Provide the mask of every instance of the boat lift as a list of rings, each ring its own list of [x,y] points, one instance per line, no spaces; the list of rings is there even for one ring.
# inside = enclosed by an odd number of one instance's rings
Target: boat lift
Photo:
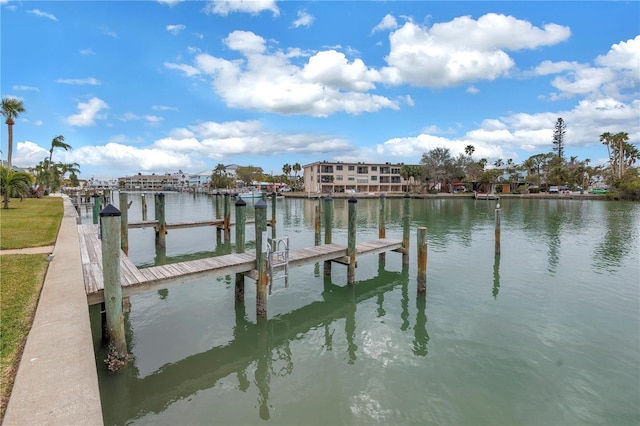
[[[269,295],[272,295],[273,290],[274,269],[284,269],[285,289],[288,289],[289,252],[289,237],[283,237],[281,238],[273,238],[268,241],[268,267],[269,289]]]

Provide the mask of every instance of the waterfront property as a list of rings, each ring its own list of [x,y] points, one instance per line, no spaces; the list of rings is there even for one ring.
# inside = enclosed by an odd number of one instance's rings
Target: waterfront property
[[[410,182],[401,177],[401,169],[404,163],[366,163],[362,162],[352,163],[319,161],[303,166],[304,174],[304,187],[306,192],[311,193],[374,192],[379,193],[402,192]]]

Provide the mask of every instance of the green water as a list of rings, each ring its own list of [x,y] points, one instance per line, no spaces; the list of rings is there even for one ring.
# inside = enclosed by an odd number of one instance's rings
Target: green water
[[[125,372],[107,374],[101,360],[105,357],[95,332],[98,368],[105,424],[199,425],[214,424],[291,424],[299,425],[367,424],[533,425],[640,425],[640,204],[598,201],[502,199],[501,256],[494,253],[494,201],[456,200],[411,200],[411,250],[409,267],[403,269],[400,253],[388,253],[382,264],[376,255],[358,257],[355,287],[346,287],[346,267],[334,263],[331,279],[322,277],[322,264],[290,269],[288,290],[277,274],[274,290],[268,301],[269,321],[257,323],[255,316],[255,284],[247,278],[245,307],[234,305],[234,277],[206,280],[134,297],[126,325],[131,361]],[[317,201],[290,199],[277,202],[277,235],[290,237],[292,249],[313,246],[313,212]],[[223,253],[212,228],[169,230],[165,255],[169,262]],[[166,196],[167,223],[215,218],[215,202],[205,197],[171,194]],[[130,230],[130,256],[137,264],[149,266],[157,262],[152,229]],[[428,227],[427,297],[416,295],[416,227]],[[378,200],[358,201],[358,242],[377,238]],[[387,237],[402,238],[403,199],[386,200]],[[347,201],[335,200],[333,242],[346,243]],[[140,220],[139,197],[131,196],[130,220]],[[247,240],[254,240],[253,224],[247,226]],[[247,215],[251,220],[254,209],[249,201]]]

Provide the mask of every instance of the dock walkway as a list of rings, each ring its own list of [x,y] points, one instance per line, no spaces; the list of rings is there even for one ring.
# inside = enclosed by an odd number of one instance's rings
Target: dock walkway
[[[255,269],[256,258],[254,253],[238,253],[139,269],[121,250],[120,259],[122,294],[124,297],[183,284],[204,277],[213,278],[238,273],[254,278],[257,273]],[[85,286],[89,306],[104,302],[103,286],[101,241],[98,237],[98,226],[94,224],[78,225],[78,227]],[[347,246],[339,244],[326,244],[289,251],[289,267],[324,261],[333,261],[348,264]],[[356,255],[381,253],[401,249],[402,240],[384,238],[356,244]]]

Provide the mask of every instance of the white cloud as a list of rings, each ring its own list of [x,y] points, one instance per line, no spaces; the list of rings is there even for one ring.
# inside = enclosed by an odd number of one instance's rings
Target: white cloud
[[[57,83],[65,84],[80,85],[100,85],[101,83],[100,81],[92,77],[88,77],[90,78],[78,79],[58,79],[54,81]]]
[[[264,11],[271,11],[274,16],[279,16],[280,11],[276,5],[274,0],[253,0],[249,1],[237,0],[210,0],[205,6],[203,10],[206,14],[216,14],[226,16],[231,13],[240,12],[254,14],[258,14]]]
[[[360,58],[350,62],[343,53],[332,50],[320,52],[312,56],[306,64],[300,66],[292,62],[293,58],[299,59],[304,53],[298,49],[290,49],[286,51],[269,49],[265,39],[251,32],[245,31],[233,31],[225,40],[226,46],[243,54],[245,58],[231,61],[206,54],[198,54],[194,60],[195,66],[176,64],[165,64],[167,68],[179,69],[192,76],[201,73],[211,78],[214,90],[230,106],[287,114],[307,114],[317,116],[326,116],[342,111],[354,114],[377,111],[383,108],[399,109],[398,102],[384,97],[363,92],[375,89],[375,82],[382,79],[377,70],[368,68]]]
[[[48,158],[49,154],[48,150],[30,141],[26,141],[22,142],[18,142],[12,158],[12,163],[19,167],[32,167],[37,164],[45,158]]]
[[[383,17],[383,18],[380,23],[375,26],[371,31],[372,34],[378,31],[381,31],[393,29],[397,28],[398,25],[396,20],[394,16],[388,14]]]
[[[72,126],[84,127],[95,125],[95,120],[103,118],[100,112],[105,109],[109,108],[105,101],[93,96],[87,103],[80,102],[77,106],[80,113],[67,117],[67,123]]]
[[[57,18],[52,14],[42,11],[38,9],[31,9],[33,10],[29,10],[28,13],[34,14],[34,15],[47,18],[53,20],[53,21],[57,21]]]
[[[314,17],[305,11],[300,9],[297,13],[297,19],[293,21],[292,26],[296,28],[303,27],[310,27],[314,20]]]
[[[469,17],[460,17],[448,22],[434,24],[431,28],[422,27],[412,22],[407,22],[401,27],[389,35],[390,51],[386,59],[390,68],[382,71],[389,83],[398,84],[404,82],[417,86],[443,87],[481,80],[492,80],[505,75],[514,67],[515,63],[505,50],[533,49],[541,46],[555,44],[566,40],[570,34],[569,28],[547,23],[542,29],[533,26],[528,22],[508,16],[490,13],[475,20]]]
[[[469,86],[466,90],[466,92],[472,94],[476,94],[480,92],[480,90],[474,86]]]
[[[200,71],[196,68],[192,66],[181,64],[177,64],[166,62],[164,64],[165,68],[179,70],[183,72],[189,77],[191,77],[200,74]]]
[[[39,88],[30,86],[22,85],[15,85],[11,87],[13,88],[11,89],[18,91],[34,91],[39,92]]]
[[[184,1],[185,0],[156,0],[161,4],[167,5],[171,7],[172,7]]]
[[[166,26],[166,30],[170,32],[171,34],[176,35],[185,29],[186,29],[186,26],[182,24],[178,24],[176,25],[168,25]]]
[[[173,111],[177,112],[179,111],[178,108],[169,106],[161,105],[153,105],[152,108],[152,110],[157,111]]]
[[[91,48],[87,48],[85,49],[80,49],[79,52],[82,55],[86,56],[91,55],[95,55],[95,53]]]

